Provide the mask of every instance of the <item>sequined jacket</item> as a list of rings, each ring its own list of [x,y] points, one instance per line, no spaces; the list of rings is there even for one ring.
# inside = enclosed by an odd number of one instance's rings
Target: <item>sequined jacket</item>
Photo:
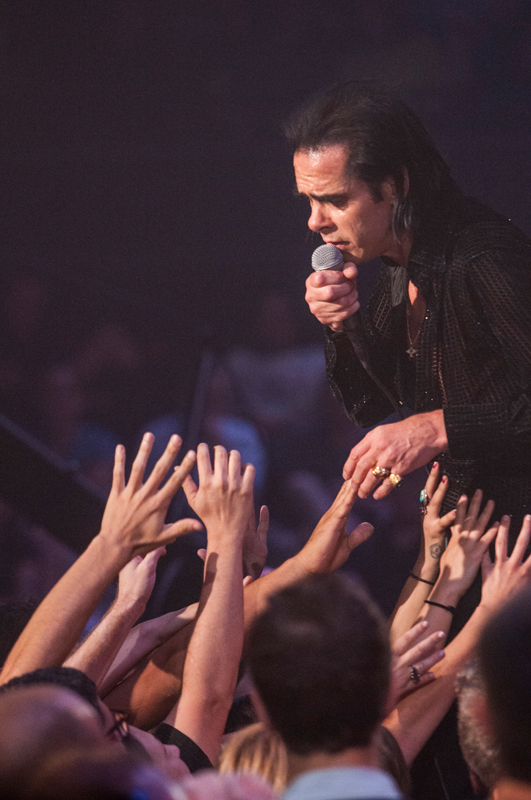
[[[496,502],[496,518],[504,512],[520,516],[531,510],[531,241],[507,220],[475,201],[459,196],[446,203],[415,237],[407,269],[387,262],[362,317],[372,370],[390,391],[416,413],[443,408],[450,450],[439,458],[448,476],[450,488],[446,505],[453,508],[459,495],[480,488]],[[358,361],[345,334],[335,334],[326,328],[327,371],[332,388],[351,418],[362,427],[375,425],[392,413],[392,407]],[[408,279],[416,285],[426,300],[426,311],[416,344],[419,353],[411,359],[407,354],[406,298]]]

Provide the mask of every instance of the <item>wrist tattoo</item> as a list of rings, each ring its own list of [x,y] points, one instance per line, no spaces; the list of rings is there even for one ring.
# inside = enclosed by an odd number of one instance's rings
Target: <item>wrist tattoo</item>
[[[429,547],[431,557],[436,560],[439,560],[443,552],[443,547],[439,544],[434,544]]]

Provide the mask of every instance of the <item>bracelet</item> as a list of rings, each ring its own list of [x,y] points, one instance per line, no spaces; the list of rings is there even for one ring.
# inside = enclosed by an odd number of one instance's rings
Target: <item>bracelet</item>
[[[444,605],[434,601],[429,600],[425,600],[424,602],[431,605],[441,608],[447,611],[452,614],[452,617],[455,613],[456,609],[454,606],[450,606]]]
[[[435,582],[432,582],[417,576],[413,572],[409,572],[409,577],[411,577],[420,582],[423,582],[428,585],[433,586],[435,585]]]

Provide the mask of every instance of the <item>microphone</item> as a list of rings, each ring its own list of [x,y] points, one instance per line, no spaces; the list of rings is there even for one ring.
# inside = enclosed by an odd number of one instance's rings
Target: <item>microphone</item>
[[[360,318],[358,311],[343,321],[343,329],[346,333],[357,357],[365,369],[372,375],[372,373],[369,363],[369,359]],[[345,265],[342,252],[338,248],[331,244],[324,244],[315,249],[312,255],[312,267],[314,271],[333,270],[343,270]]]
[[[401,408],[402,403],[398,401],[374,373],[371,367],[363,329],[358,311],[343,321],[343,328],[351,344],[355,354],[370,377],[387,398],[401,420],[405,417]],[[312,267],[314,271],[319,271],[333,269],[342,271],[345,266],[342,253],[338,248],[330,244],[324,244],[315,249],[312,255]]]

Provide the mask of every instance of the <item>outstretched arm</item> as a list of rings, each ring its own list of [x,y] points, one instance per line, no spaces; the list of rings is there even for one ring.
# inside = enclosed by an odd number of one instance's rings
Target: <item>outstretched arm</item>
[[[207,445],[201,444],[198,448],[198,487],[189,475],[184,484],[188,502],[204,522],[207,532],[207,547],[203,584],[194,631],[189,644],[184,667],[181,698],[165,720],[191,738],[207,755],[212,763],[216,762],[227,717],[235,689],[243,641],[243,589],[242,552],[244,536],[253,510],[253,486],[255,471],[250,463],[241,469],[240,454],[234,450],[228,455],[223,447],[216,446],[213,470]]]
[[[78,669],[88,675],[99,689],[109,668],[124,642],[134,624],[144,611],[154,585],[158,560],[165,552],[165,548],[158,548],[143,557],[135,556],[120,572],[118,580],[118,591],[114,602],[104,617],[77,649],[64,661],[64,666]]]
[[[445,545],[445,534],[455,517],[455,509],[440,518],[441,506],[448,487],[448,479],[444,475],[439,482],[440,468],[438,463],[434,462],[423,491],[426,493],[427,503],[424,507],[425,513],[423,517],[421,545],[419,555],[411,573],[408,577],[400,595],[393,613],[390,633],[392,642],[404,634],[418,619],[425,602],[434,586],[439,573],[439,564]]]
[[[158,489],[178,452],[182,441],[174,435],[146,481],[142,484],[145,468],[154,439],[152,434],[146,434],[133,464],[129,481],[125,483],[125,449],[119,445],[116,450],[113,483],[99,533],[41,603],[12,649],[0,674],[0,682],[5,682],[14,677],[37,668],[62,664],[77,642],[90,616],[106,588],[133,556],[146,553],[170,542],[183,533],[200,529],[200,523],[190,519],[179,521],[168,527],[163,524],[171,500],[190,471],[195,461],[195,452],[188,453],[165,485]]]
[[[446,657],[432,669],[436,676],[435,681],[402,699],[383,723],[397,739],[407,763],[411,763],[444,716],[455,698],[455,677],[464,664],[473,656],[474,649],[485,624],[497,609],[531,580],[531,556],[523,560],[531,536],[531,515],[527,515],[512,553],[507,556],[507,545],[510,517],[503,517],[497,533],[495,547],[495,560],[492,564],[488,551],[483,555],[482,566],[483,583],[481,601],[464,627],[446,648]]]
[[[369,523],[362,523],[347,535],[346,529],[348,518],[357,496],[350,483],[345,481],[331,507],[324,515],[300,552],[273,571],[246,586],[244,590],[244,608],[245,630],[247,631],[255,618],[264,608],[270,596],[281,589],[316,574],[327,574],[343,565],[352,551],[372,534],[373,528]],[[128,708],[135,724],[143,728],[152,728],[163,720],[180,695],[181,679],[186,651],[194,626],[189,625],[152,653],[148,663],[140,667],[105,698],[111,708],[121,709]]]

